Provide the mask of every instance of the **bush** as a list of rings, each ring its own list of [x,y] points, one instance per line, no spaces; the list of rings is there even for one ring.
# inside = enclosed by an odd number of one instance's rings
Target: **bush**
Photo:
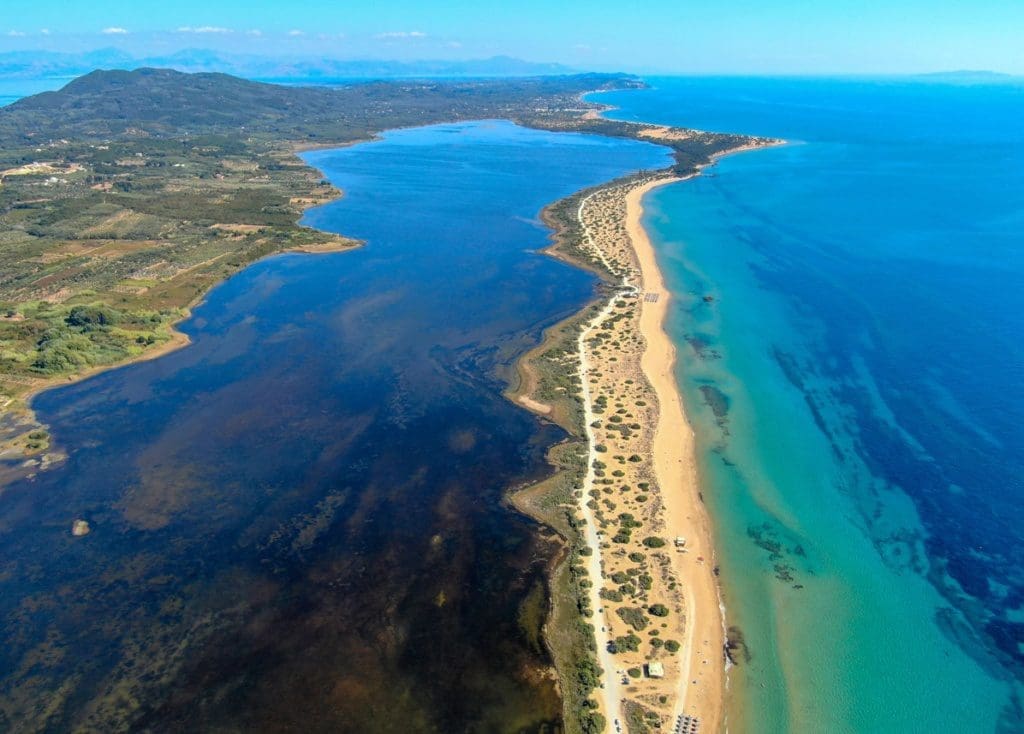
[[[607,589],[601,589],[599,592],[599,597],[606,600],[620,602],[623,600],[623,596],[621,592],[617,590]]]
[[[642,631],[648,626],[649,622],[647,618],[639,607],[621,607],[616,609],[616,613],[628,624],[638,631]]]
[[[664,546],[665,542],[662,538],[654,536],[648,536],[642,541],[644,546],[651,548],[660,548]]]
[[[634,667],[627,670],[627,674],[631,677],[635,679],[641,677],[642,673],[641,668]]]
[[[617,637],[609,643],[609,651],[613,653],[628,651],[638,651],[641,638],[631,633],[626,636]]]
[[[680,645],[677,641],[673,640],[665,640],[664,646],[667,651],[671,653],[675,653],[679,651]]]
[[[591,657],[588,656],[578,662],[576,667],[577,679],[580,685],[586,690],[591,690],[601,683],[600,681],[603,671]]]
[[[72,308],[65,320],[68,325],[76,327],[84,327],[107,326],[116,324],[119,316],[118,312],[100,305],[80,305]]]
[[[651,615],[659,617],[666,617],[669,613],[669,609],[664,605],[659,603],[651,605],[648,610]]]
[[[628,557],[630,561],[636,563],[640,563],[645,560],[646,557],[644,553],[634,551],[630,553]]]
[[[581,714],[580,719],[581,730],[583,734],[601,734],[606,729],[606,720],[600,713],[591,710]]]

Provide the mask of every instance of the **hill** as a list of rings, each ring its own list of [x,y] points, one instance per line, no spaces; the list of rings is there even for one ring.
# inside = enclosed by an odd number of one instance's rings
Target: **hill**
[[[589,74],[500,80],[392,82],[352,84],[334,88],[287,86],[250,81],[219,73],[188,74],[166,69],[144,68],[132,71],[96,71],[74,80],[58,91],[41,93],[0,109],[0,147],[14,147],[52,138],[98,139],[127,135],[169,136],[210,133],[264,133],[291,140],[323,138],[344,141],[392,127],[435,121],[506,115],[540,109],[561,109],[578,106],[577,95],[588,90],[639,85],[637,81],[624,75]]]

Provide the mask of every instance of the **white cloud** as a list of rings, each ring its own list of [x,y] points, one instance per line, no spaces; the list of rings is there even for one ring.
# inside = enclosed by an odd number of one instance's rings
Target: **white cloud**
[[[246,34],[251,36],[258,37],[262,36],[263,34],[261,30],[257,29],[252,29],[247,31],[246,30]]]
[[[23,37],[27,35],[24,32],[15,30],[11,30],[6,34],[11,37]]]
[[[395,32],[391,32],[379,33],[374,37],[380,40],[411,39],[419,39],[428,37],[426,33],[419,31],[399,31]]]
[[[48,28],[44,28],[39,30],[40,34],[45,35],[50,35],[50,31]]]
[[[287,35],[291,37],[296,37],[304,35],[304,32],[300,30],[294,29],[289,31],[288,31]]]
[[[463,44],[458,41],[450,41],[445,44],[448,48],[457,49],[462,48]]]
[[[188,26],[184,26],[177,29],[178,33],[214,34],[228,34],[233,32],[233,30],[228,28],[213,26],[200,26],[196,27]]]
[[[130,32],[124,28],[120,27],[109,27],[100,31],[104,34],[111,35],[124,35]]]

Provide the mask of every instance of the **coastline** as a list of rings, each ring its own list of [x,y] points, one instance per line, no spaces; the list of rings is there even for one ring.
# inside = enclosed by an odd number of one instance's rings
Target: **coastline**
[[[65,458],[63,453],[55,449],[48,438],[39,450],[31,450],[26,447],[30,434],[42,430],[48,433],[47,426],[39,421],[31,402],[40,394],[49,390],[78,383],[103,373],[161,357],[191,345],[191,338],[177,327],[192,317],[193,310],[205,301],[209,291],[223,283],[225,279],[211,282],[206,289],[178,311],[177,317],[162,326],[167,338],[156,344],[144,347],[140,352],[114,362],[92,366],[86,369],[66,374],[10,382],[27,389],[17,391],[0,404],[0,418],[9,417],[20,429],[16,434],[0,441],[0,460],[20,459],[22,463],[18,469],[5,469],[0,472],[0,487],[16,475],[31,475],[34,471],[43,470]],[[289,253],[315,255],[331,254],[346,252],[362,246],[361,242],[334,235],[330,241],[313,244],[298,244],[267,253],[243,265],[247,267],[267,258]],[[307,210],[344,198],[344,192],[338,191],[337,195],[326,201],[320,201],[304,206],[297,221],[301,221]]]
[[[625,730],[636,717],[655,717],[670,731],[684,715],[699,720],[702,731],[719,731],[724,714],[725,664],[724,620],[717,583],[710,520],[703,505],[697,475],[694,437],[674,375],[676,350],[663,326],[669,300],[650,240],[642,226],[642,199],[650,190],[697,175],[618,180],[571,197],[586,248],[569,254],[558,249],[566,233],[556,230],[553,256],[575,263],[585,251],[592,257],[588,270],[605,273],[604,283],[621,276],[622,284],[609,295],[607,291],[546,335],[542,344],[523,357],[518,370],[520,385],[508,395],[514,402],[562,425],[576,437],[564,446],[586,450],[586,463],[553,461],[573,489],[579,517],[570,511],[569,565],[578,565],[573,577],[587,576],[594,581],[564,588],[553,584],[552,595],[572,593],[592,638],[589,647],[603,674],[592,692],[593,704],[609,725],[605,731]],[[663,552],[634,540],[634,555],[642,549],[652,559],[643,572],[653,574],[637,600],[645,611],[662,602],[671,608],[664,635],[679,642],[678,650],[667,654],[664,646],[623,651],[615,646],[634,631],[612,613],[607,580],[624,572],[622,547],[606,542],[615,527],[596,502],[599,496],[611,515],[624,508],[643,518],[642,524],[668,544]],[[613,379],[617,391],[639,382],[633,397],[644,397],[632,418],[637,452],[628,463],[618,454],[620,468],[611,473],[655,498],[641,506],[623,496],[610,503],[604,461],[629,444],[616,445],[610,430],[598,433]],[[574,371],[580,392],[578,416],[555,400],[538,401],[535,392],[539,383],[537,363],[551,341],[564,350],[567,334],[571,334],[576,358]],[[616,338],[627,339],[634,329],[637,347],[603,350],[591,335],[608,329],[616,321]],[[541,512],[522,492],[515,498],[520,509],[551,524],[551,515]],[[584,220],[595,216],[583,207],[595,197],[599,224],[591,231]],[[647,661],[664,665],[664,676],[649,676]],[[615,219],[600,215],[611,202],[620,209]],[[673,547],[678,536],[686,539],[686,550]],[[612,252],[601,247],[613,242],[621,248]],[[552,598],[553,614],[560,600]]]
[[[568,730],[593,716],[592,709],[608,717],[606,731],[615,731],[614,721],[625,717],[618,698],[620,669],[601,652],[612,639],[610,619],[600,600],[600,584],[586,582],[587,575],[604,582],[611,571],[595,551],[610,544],[589,534],[592,527],[608,527],[607,519],[588,511],[587,496],[598,497],[593,458],[594,439],[584,384],[588,370],[584,334],[606,318],[623,289],[659,294],[654,301],[638,298],[637,332],[644,346],[637,363],[656,407],[646,415],[655,428],[643,453],[651,462],[663,514],[651,526],[670,539],[684,536],[687,548],[661,555],[683,587],[676,610],[687,623],[681,627],[678,668],[665,667],[672,686],[671,712],[660,710],[662,726],[671,730],[684,715],[699,719],[701,731],[721,731],[725,725],[725,693],[728,686],[725,612],[718,580],[712,521],[703,501],[697,468],[694,430],[687,418],[681,389],[675,378],[676,348],[664,327],[670,301],[651,241],[642,224],[644,195],[658,187],[694,178],[724,155],[787,144],[783,140],[759,139],[711,155],[688,172],[658,171],[646,177],[634,176],[586,189],[545,208],[541,219],[553,229],[552,244],[544,253],[595,273],[605,285],[578,313],[548,329],[539,345],[522,357],[517,365],[518,384],[506,392],[511,401],[568,430],[570,438],[552,450],[550,460],[557,472],[549,480],[517,492],[512,498],[519,510],[558,529],[568,549],[551,573],[551,614],[545,635],[564,688],[572,688],[574,696],[564,695]],[[612,192],[624,205],[615,222],[605,219],[599,226],[617,231],[619,249],[611,254],[596,246],[583,221],[585,201]],[[602,673],[595,687],[580,694],[579,686],[569,682],[568,673],[581,667],[580,648],[592,665],[601,662]],[[569,653],[558,647],[565,644],[566,606],[570,601],[585,623],[586,646],[577,640]],[[617,361],[597,357],[590,368],[600,375]],[[622,676],[626,691],[637,694],[635,683]],[[564,380],[569,364],[576,365],[571,383]],[[608,291],[621,278],[618,294]],[[575,361],[567,360],[566,351],[575,351]],[[589,460],[584,464],[580,455],[585,449]]]
[[[644,293],[659,293],[658,301],[643,301],[640,317],[640,331],[647,344],[642,359],[643,372],[652,386],[659,403],[658,418],[652,449],[655,471],[665,505],[665,519],[671,535],[683,535],[687,540],[688,554],[673,556],[677,572],[687,590],[687,627],[682,652],[685,672],[681,677],[675,714],[686,713],[700,718],[707,731],[718,731],[722,723],[725,685],[724,648],[724,617],[719,586],[714,574],[716,563],[711,522],[702,498],[696,464],[695,433],[685,413],[681,391],[675,378],[676,348],[664,326],[671,297],[665,286],[654,248],[642,223],[644,196],[655,188],[687,179],[671,178],[649,182],[633,188],[626,197],[627,215],[626,227],[640,267]],[[696,669],[701,679],[698,684],[693,683]]]

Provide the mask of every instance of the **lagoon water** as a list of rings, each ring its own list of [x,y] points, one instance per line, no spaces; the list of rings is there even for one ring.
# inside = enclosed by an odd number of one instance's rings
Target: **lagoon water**
[[[593,277],[536,252],[548,239],[535,217],[543,206],[584,186],[668,162],[666,149],[631,141],[530,131],[502,121],[396,131],[375,142],[305,155],[347,194],[343,199],[308,213],[308,224],[366,240],[364,248],[333,255],[283,255],[260,261],[216,288],[183,326],[194,344],[158,360],[133,365],[39,396],[33,404],[69,457],[66,464],[0,491],[0,730],[134,729],[160,731],[557,732],[561,711],[538,628],[546,610],[543,577],[554,546],[502,500],[507,487],[546,473],[545,451],[562,434],[501,397],[513,358],[537,342],[543,328],[579,309],[593,295]],[[71,538],[71,521],[81,516],[93,525],[88,537]]]
[[[598,95],[593,98],[619,107],[610,117],[783,137],[793,145],[726,158],[705,177],[660,189],[646,198],[646,219],[670,288],[677,295],[669,326],[680,347],[678,377],[697,430],[705,493],[715,520],[728,618],[745,639],[732,672],[730,732],[1024,732],[1024,214],[1024,84],[972,86],[892,80],[652,79],[653,90]]]

